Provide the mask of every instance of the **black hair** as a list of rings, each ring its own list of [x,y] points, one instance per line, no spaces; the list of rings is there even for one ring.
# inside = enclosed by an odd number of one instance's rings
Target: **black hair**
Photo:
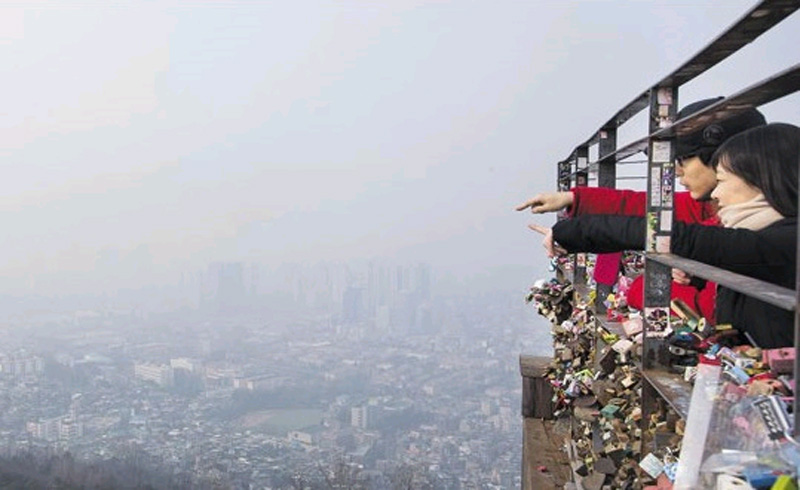
[[[705,166],[711,166],[711,160],[717,148],[709,147],[705,147],[697,150],[696,155],[702,162]]]
[[[798,168],[800,164],[800,127],[784,123],[772,123],[745,131],[729,139],[718,148],[711,160],[711,166],[716,169],[720,165],[726,170],[736,175],[752,186],[758,188],[764,195],[768,203],[784,217],[796,217],[798,209]]]

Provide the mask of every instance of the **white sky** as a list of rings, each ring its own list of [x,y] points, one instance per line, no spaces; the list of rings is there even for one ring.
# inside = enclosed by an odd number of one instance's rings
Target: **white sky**
[[[203,267],[211,260],[305,261],[380,256],[423,261],[471,270],[504,265],[532,266],[543,263],[536,238],[524,228],[529,216],[511,212],[517,201],[554,187],[554,165],[622,105],[692,55],[753,5],[754,1],[427,1],[224,1],[220,2],[0,2],[0,85],[5,96],[0,113],[0,217],[6,237],[0,243],[0,292],[17,292],[35,284],[38,292],[116,285],[107,257],[127,257],[140,268],[135,284],[169,280],[177,271]],[[732,93],[797,61],[800,21],[798,14],[681,93],[681,101]],[[764,109],[770,119],[799,123],[797,96]]]

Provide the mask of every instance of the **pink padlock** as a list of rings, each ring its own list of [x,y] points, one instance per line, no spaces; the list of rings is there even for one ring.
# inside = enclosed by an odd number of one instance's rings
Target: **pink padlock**
[[[795,359],[795,348],[786,347],[784,348],[768,349],[763,351],[762,356],[763,362],[769,365],[771,371],[776,374],[785,374],[792,373]]]

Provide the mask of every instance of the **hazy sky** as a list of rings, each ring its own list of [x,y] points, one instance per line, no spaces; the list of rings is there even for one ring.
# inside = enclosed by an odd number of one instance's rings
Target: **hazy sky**
[[[147,267],[137,281],[160,281],[215,260],[256,260],[268,262],[383,256],[475,270],[502,265],[535,268],[543,263],[537,240],[524,228],[529,216],[511,212],[514,205],[534,193],[554,188],[554,165],[622,105],[685,60],[746,11],[754,1],[426,1],[307,1],[167,2],[0,2],[0,84],[5,94],[0,114],[0,207],[5,238],[0,243],[0,292],[92,288],[96,277],[113,278],[115,264],[127,261]],[[797,61],[800,26],[800,13],[683,92],[680,100],[729,94]],[[794,96],[765,109],[770,119],[798,123],[799,98]]]

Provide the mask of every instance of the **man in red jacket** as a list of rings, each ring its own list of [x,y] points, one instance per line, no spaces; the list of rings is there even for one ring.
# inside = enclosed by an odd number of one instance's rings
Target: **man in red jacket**
[[[711,124],[696,132],[676,138],[676,174],[687,192],[674,193],[675,218],[681,222],[720,225],[715,203],[709,198],[716,185],[716,171],[708,165],[714,152],[726,139],[748,129],[766,124],[764,116],[757,109],[751,109],[725,120]],[[646,196],[644,192],[595,187],[574,187],[571,191],[539,194],[516,208],[520,211],[530,208],[532,213],[543,213],[567,209],[568,216],[587,214],[611,214],[645,216]],[[715,284],[695,281],[682,271],[675,269],[673,273],[672,297],[681,299],[709,320],[713,320],[713,309],[715,297]],[[686,106],[677,114],[677,119],[682,119],[719,101],[722,97],[700,100]],[[628,303],[635,308],[641,309],[643,305],[643,281],[640,276],[633,284],[629,292]],[[551,229],[531,224],[530,228],[545,235],[544,244],[551,256],[555,253]]]

